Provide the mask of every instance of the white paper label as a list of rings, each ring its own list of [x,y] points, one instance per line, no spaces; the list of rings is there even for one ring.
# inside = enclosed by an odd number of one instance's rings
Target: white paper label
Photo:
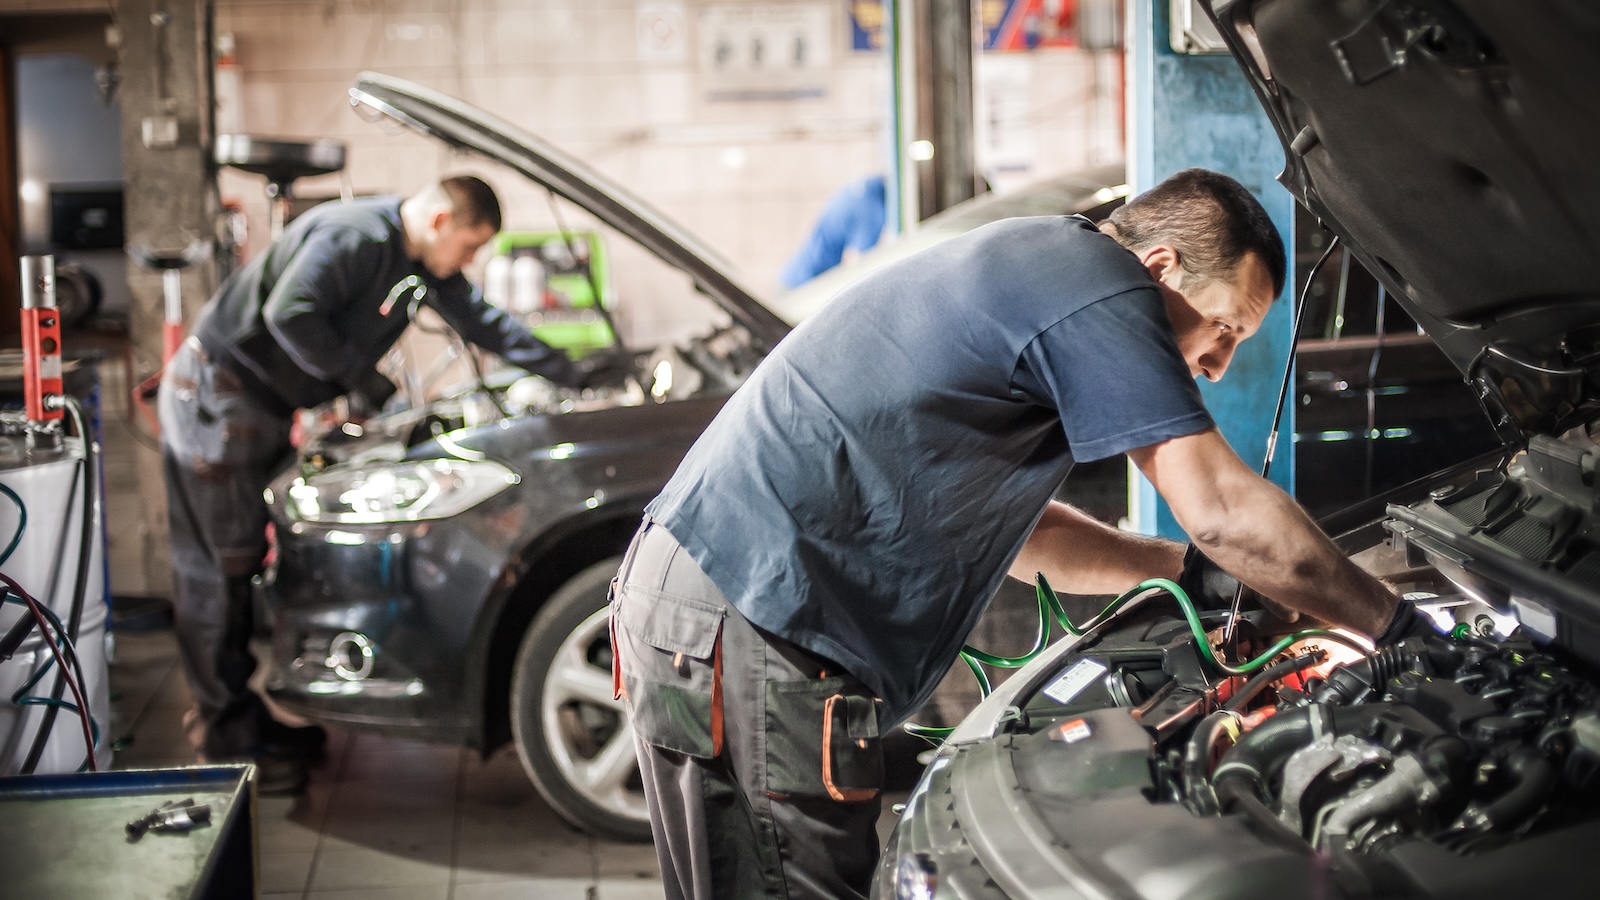
[[[1108,670],[1102,661],[1094,659],[1083,659],[1066,671],[1045,688],[1042,693],[1061,704],[1067,704]]]

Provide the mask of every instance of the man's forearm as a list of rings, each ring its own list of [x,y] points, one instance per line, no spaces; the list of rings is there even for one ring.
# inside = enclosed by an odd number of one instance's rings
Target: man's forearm
[[[1179,523],[1202,551],[1224,570],[1263,595],[1329,622],[1347,626],[1371,635],[1381,633],[1391,617],[1397,600],[1380,582],[1350,562],[1287,494],[1242,463],[1215,428],[1132,451],[1128,454],[1167,501]]]
[[[1031,583],[1038,572],[1043,572],[1057,590],[1081,594],[1102,594],[1121,593],[1149,577],[1176,577],[1182,565],[1183,545],[1164,540],[1131,534],[1104,524],[1065,504],[1052,501],[1009,570],[1011,577]]]
[[[1262,478],[1218,524],[1198,528],[1191,534],[1199,547],[1220,567],[1261,594],[1323,620],[1375,636],[1388,624],[1396,599],[1379,581],[1351,562],[1288,495]]]

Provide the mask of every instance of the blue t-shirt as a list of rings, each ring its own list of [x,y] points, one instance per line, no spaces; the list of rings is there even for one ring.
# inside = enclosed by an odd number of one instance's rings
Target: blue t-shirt
[[[846,667],[885,700],[885,721],[903,721],[933,692],[1074,460],[1091,461],[1206,429],[1213,425],[1181,354],[1156,285],[1136,257],[1079,217],[1005,219],[914,255],[858,280],[780,343],[702,435],[648,512],[671,532],[736,608],[758,626]]]

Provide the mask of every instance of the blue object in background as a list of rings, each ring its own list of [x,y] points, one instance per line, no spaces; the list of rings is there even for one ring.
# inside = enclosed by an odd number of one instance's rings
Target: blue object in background
[[[782,271],[780,279],[785,288],[793,288],[840,264],[846,250],[861,253],[875,246],[884,228],[886,217],[886,185],[884,176],[876,175],[855,182],[836,192],[830,199],[805,243]]]
[[[1136,0],[1128,5],[1130,43],[1128,50],[1129,183],[1135,193],[1149,189],[1171,173],[1197,166],[1218,170],[1236,178],[1256,195],[1280,232],[1286,248],[1292,250],[1295,200],[1275,179],[1284,162],[1282,146],[1237,63],[1230,55],[1179,55],[1170,48],[1170,4],[1164,0]],[[1205,403],[1227,440],[1248,466],[1260,471],[1286,358],[1292,347],[1294,263],[1291,251],[1284,296],[1274,303],[1257,335],[1241,345],[1221,383],[1200,382]],[[1135,471],[1130,473],[1129,515],[1135,531],[1181,540],[1187,539],[1171,512],[1149,483]],[[1292,493],[1294,481],[1293,403],[1286,404],[1270,480]]]

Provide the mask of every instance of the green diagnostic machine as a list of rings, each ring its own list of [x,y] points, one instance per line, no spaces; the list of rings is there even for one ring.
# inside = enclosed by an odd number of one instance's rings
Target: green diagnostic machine
[[[494,256],[489,263],[484,290],[491,302],[526,320],[534,335],[544,342],[578,357],[616,342],[606,318],[600,311],[614,309],[615,295],[607,255],[599,233],[591,231],[551,231],[509,231],[500,233],[493,241]]]

